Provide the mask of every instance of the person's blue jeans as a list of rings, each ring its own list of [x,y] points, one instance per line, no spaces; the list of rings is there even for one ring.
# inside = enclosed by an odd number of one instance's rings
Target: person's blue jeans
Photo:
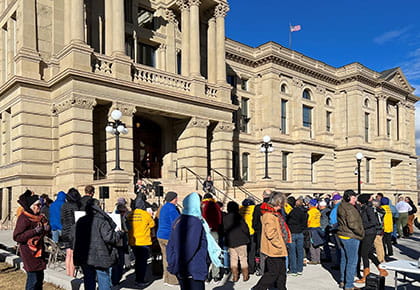
[[[345,288],[353,288],[355,284],[353,284],[357,266],[358,258],[358,252],[360,241],[356,239],[340,239],[343,246],[343,250],[341,259],[342,259],[340,267],[340,272],[342,267],[344,270],[344,278]]]
[[[61,230],[52,230],[51,232],[52,236],[52,240],[56,243],[60,242],[59,241],[59,239],[61,235]]]
[[[289,257],[289,268],[291,273],[294,273],[303,272],[303,258],[304,252],[303,247],[304,237],[303,233],[292,233],[292,243],[288,244],[289,252],[288,259]]]
[[[27,277],[25,290],[42,290],[43,283],[44,277],[44,271],[30,271],[32,272],[27,272]]]
[[[87,265],[83,265],[82,268],[83,273],[84,277],[84,289],[87,290],[95,290],[96,288],[96,278],[98,282],[98,289],[103,290],[110,290],[111,286],[110,269],[102,269]]]

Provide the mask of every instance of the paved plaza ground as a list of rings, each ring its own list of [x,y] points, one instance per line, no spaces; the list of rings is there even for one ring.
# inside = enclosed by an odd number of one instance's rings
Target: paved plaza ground
[[[287,289],[292,290],[299,290],[304,289],[319,290],[338,289],[338,280],[339,275],[338,271],[332,270],[329,263],[321,265],[309,265],[304,268],[303,275],[295,277],[287,276]],[[415,261],[420,258],[420,232],[416,231],[414,235],[407,239],[398,239],[398,245],[394,245],[394,258]],[[60,286],[66,289],[84,289],[81,279],[72,279],[66,276],[63,268],[57,267],[58,268],[46,270],[45,280]],[[230,282],[228,276],[217,284],[213,282],[206,285],[206,290],[212,289],[216,290],[247,289],[251,289],[257,282],[259,278],[254,275],[246,282],[240,281],[236,283]],[[134,272],[131,270],[124,274],[122,283],[118,286],[112,288],[114,289],[142,289],[134,285]],[[411,286],[402,280],[403,276],[399,275],[399,289],[420,289],[420,275],[408,275],[409,279],[418,281]],[[0,231],[0,244],[4,247],[14,248],[15,244],[12,239],[12,231]],[[143,289],[179,289],[179,287],[168,287],[164,285],[162,279],[155,279],[149,286]],[[394,272],[390,272],[386,280],[386,289],[394,289]],[[372,269],[373,272],[377,273],[377,269]],[[356,284],[356,286],[362,287],[363,285]],[[0,279],[0,286],[2,282]]]

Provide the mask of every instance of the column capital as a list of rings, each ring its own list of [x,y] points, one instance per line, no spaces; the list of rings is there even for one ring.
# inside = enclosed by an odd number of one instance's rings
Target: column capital
[[[224,3],[219,3],[215,8],[214,12],[214,16],[217,18],[220,17],[224,17],[226,16],[228,11],[229,11],[229,7],[228,4]]]
[[[95,105],[96,105],[96,101],[95,98],[91,97],[73,94],[71,96],[64,100],[58,103],[53,104],[52,108],[52,112],[55,116],[56,115],[67,110],[71,108],[80,108],[90,110],[92,110]]]
[[[209,120],[196,117],[192,117],[187,126],[187,128],[206,128],[208,127],[210,123]]]
[[[137,111],[136,106],[129,104],[122,103],[118,102],[114,102],[109,110],[109,117],[112,111],[117,109],[117,110],[121,111],[123,116],[127,116],[131,117]]]
[[[177,0],[176,3],[178,7],[182,10],[189,10],[190,6],[190,4],[189,0]]]
[[[200,6],[201,2],[200,0],[189,0],[190,7],[191,6]]]
[[[292,81],[292,84],[297,87],[299,88],[303,88],[304,84],[302,80],[298,78],[296,78],[294,77]]]
[[[233,132],[234,128],[235,130],[235,125],[233,123],[225,122],[219,122],[216,127],[215,126],[214,132]]]
[[[165,9],[165,18],[168,22],[173,24],[177,26],[178,25],[178,21],[174,12],[172,11],[174,10],[169,9]]]

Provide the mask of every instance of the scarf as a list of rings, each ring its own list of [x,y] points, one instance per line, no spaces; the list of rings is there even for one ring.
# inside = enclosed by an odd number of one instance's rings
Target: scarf
[[[44,233],[39,236],[36,236],[29,239],[27,243],[29,249],[31,250],[34,257],[37,258],[41,257],[43,253],[43,243],[42,243],[45,233]],[[33,222],[37,223],[37,226],[43,226],[45,225],[49,222],[43,214],[37,215],[32,214],[24,210],[22,213],[26,216],[27,216],[30,221]]]
[[[265,202],[261,205],[261,214],[263,215],[267,213],[270,213],[276,216],[278,219],[280,226],[282,237],[286,244],[287,243],[292,243],[292,236],[290,230],[283,217],[282,214],[275,210],[272,206]]]

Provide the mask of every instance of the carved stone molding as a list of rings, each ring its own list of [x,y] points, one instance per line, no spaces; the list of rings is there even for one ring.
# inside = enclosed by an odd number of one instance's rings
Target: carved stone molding
[[[304,84],[302,80],[297,78],[293,78],[292,83],[293,85],[299,88],[303,88]]]
[[[188,10],[190,8],[190,4],[189,0],[177,0],[176,3],[178,7],[182,10]]]
[[[165,9],[165,17],[167,21],[175,25],[178,25],[178,21],[174,12],[170,9]]]
[[[201,0],[189,0],[190,7],[191,6],[200,6],[201,2]]]
[[[326,91],[325,87],[320,86],[316,86],[316,92],[319,94],[325,94],[326,92]]]
[[[215,126],[214,132],[231,132],[235,129],[235,125],[233,123],[223,122],[219,122],[216,127]]]
[[[216,6],[214,11],[214,15],[216,18],[220,17],[224,17],[226,16],[228,11],[229,11],[229,6],[225,3],[221,3]]]
[[[131,117],[136,111],[136,106],[133,105],[116,102],[114,102],[109,111],[109,116],[110,116],[112,111],[116,109],[117,109],[121,111],[123,116],[127,116]]]
[[[52,113],[56,115],[69,109],[74,107],[79,108],[90,110],[92,110],[95,105],[96,105],[96,101],[95,98],[88,97],[82,96],[72,95],[72,96],[66,99],[59,103],[53,104],[52,109]]]
[[[207,128],[209,125],[210,124],[209,120],[196,117],[192,117],[187,126],[187,128]]]

